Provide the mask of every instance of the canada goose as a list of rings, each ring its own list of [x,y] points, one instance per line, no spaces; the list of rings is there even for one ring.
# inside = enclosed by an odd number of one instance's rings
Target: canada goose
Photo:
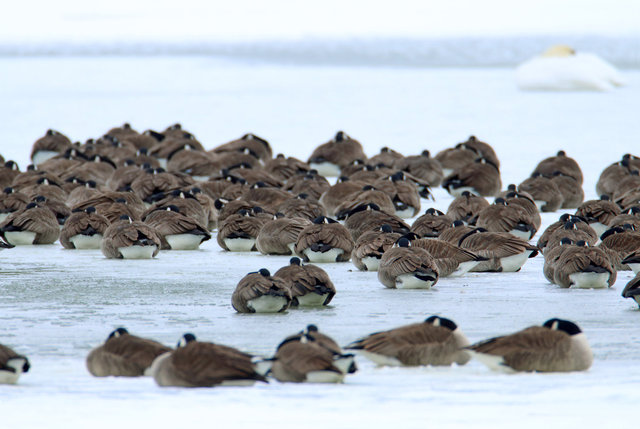
[[[231,215],[225,218],[219,225],[219,230],[217,236],[217,243],[225,250],[236,252],[246,252],[256,250],[255,245],[256,239],[261,229],[265,223],[263,219],[252,215],[250,211],[242,209],[236,214]]]
[[[522,207],[530,217],[536,230],[540,229],[542,221],[541,216],[532,196],[525,192],[516,191],[516,185],[509,185],[513,186],[513,190],[508,191],[502,196],[509,205]]]
[[[484,158],[478,158],[473,162],[462,167],[445,177],[442,186],[448,192],[456,198],[466,191],[482,196],[494,196],[499,192],[502,186],[499,168],[494,162]]]
[[[418,178],[425,181],[429,186],[434,187],[440,186],[444,177],[442,166],[440,164],[435,158],[431,158],[429,150],[423,150],[420,155],[408,156],[398,161],[396,167],[401,170],[405,171]]]
[[[439,276],[438,269],[434,259],[426,250],[411,246],[410,241],[406,238],[402,237],[397,242],[395,246],[384,253],[380,261],[378,272],[378,279],[385,286],[389,288],[408,289],[429,289],[437,283]]]
[[[529,193],[534,199],[534,201],[540,212],[555,212],[563,205],[563,195],[555,182],[548,178],[543,176],[538,173],[534,173],[531,177],[527,179],[518,185],[518,190]]]
[[[448,148],[436,154],[435,159],[441,166],[444,178],[443,179],[450,175],[455,171],[475,161],[480,155],[478,151],[466,146],[459,146],[461,147]]]
[[[109,190],[116,191],[126,188],[128,186],[130,187],[133,181],[139,176],[145,174],[145,170],[153,167],[149,164],[138,165],[132,160],[124,165],[117,168],[107,180],[105,185]]]
[[[537,231],[532,217],[520,206],[510,204],[502,198],[496,198],[493,204],[481,210],[478,214],[476,225],[492,232],[507,232],[515,236],[528,241],[534,236]]]
[[[447,242],[454,245],[458,245],[458,242],[468,233],[474,230],[475,227],[467,225],[463,221],[459,220],[455,220],[450,227],[446,229],[441,232],[438,238],[439,240]]]
[[[552,248],[547,250],[544,254],[544,258],[543,273],[545,277],[550,283],[554,283],[555,267],[558,260],[566,250],[576,243],[571,239],[567,237],[563,237],[560,241],[558,245]]]
[[[396,163],[405,158],[401,153],[400,153],[388,147],[382,147],[379,153],[375,155],[368,159],[368,163],[372,164],[376,164],[381,163],[386,165],[390,167],[396,167]]]
[[[619,183],[628,176],[633,168],[630,161],[631,157],[630,153],[623,156],[622,160],[612,164],[607,167],[602,171],[596,184],[596,191],[598,195],[606,195],[610,197],[612,196]]]
[[[627,266],[637,275],[640,271],[640,247],[638,249],[631,253],[626,256],[620,263]]]
[[[255,202],[262,207],[275,211],[277,207],[293,196],[289,193],[279,188],[270,186],[260,180],[242,193],[242,199]]]
[[[519,88],[523,90],[568,91],[578,90],[599,91],[610,91],[615,87],[624,85],[624,80],[614,67],[594,54],[577,52],[567,45],[554,45],[540,55],[534,57],[519,65],[516,70],[516,81]]]
[[[634,254],[640,247],[640,233],[633,229],[635,228],[628,224],[611,228],[601,235],[601,241],[598,247],[605,251],[609,257],[614,268],[618,270],[627,270],[631,268],[627,265],[623,264],[622,261]]]
[[[17,354],[16,352],[7,346],[0,344],[0,384],[15,384],[18,380],[21,374],[29,371],[30,365],[28,358],[22,355]]]
[[[396,207],[389,194],[371,185],[366,185],[354,193],[345,196],[340,204],[336,207],[335,212],[337,219],[341,220],[346,219],[349,214],[356,208],[363,205],[372,204],[376,205],[380,211],[393,215],[396,213]]]
[[[555,318],[547,320],[542,326],[533,326],[510,335],[492,338],[472,345],[466,348],[472,356],[493,370],[507,372],[525,371],[530,372],[559,372],[582,371],[587,370],[593,362],[593,355],[586,338],[578,326],[570,321]]]
[[[414,183],[407,181],[403,172],[399,171],[384,179],[380,179],[374,182],[373,186],[388,194],[394,205],[394,214],[401,218],[410,218],[416,216],[420,209],[420,196]]]
[[[28,204],[24,209],[13,213],[0,223],[0,234],[9,243],[13,245],[52,244],[59,238],[60,230],[56,217],[51,210],[39,206],[34,202]]]
[[[459,276],[473,269],[480,263],[489,259],[487,257],[481,256],[443,240],[420,239],[415,235],[410,233],[405,236],[411,240],[411,246],[415,248],[421,248],[427,251],[434,259],[437,266],[440,278],[452,275]]]
[[[615,283],[617,272],[612,266],[606,253],[601,248],[588,246],[584,241],[579,241],[561,254],[554,266],[554,283],[565,288],[605,288],[610,287]]]
[[[326,214],[324,207],[314,198],[305,193],[301,193],[294,198],[291,198],[278,206],[276,210],[288,217],[295,218],[293,217],[309,219],[310,221],[319,216],[327,215]]]
[[[295,244],[301,231],[307,226],[312,223],[305,218],[290,218],[286,217],[281,213],[276,213],[273,220],[265,222],[257,235],[255,244],[258,251],[263,254],[268,255],[289,255],[294,253]]]
[[[190,175],[195,181],[206,181],[211,176],[217,173],[227,165],[221,160],[216,158],[208,152],[192,150],[179,150],[174,154],[170,154],[168,158],[166,167],[169,172],[181,172]]]
[[[120,327],[110,333],[105,342],[100,346],[91,350],[86,359],[86,365],[89,372],[95,377],[117,376],[132,377],[150,375],[149,370],[154,359],[167,352],[172,350],[156,341],[130,335],[127,329]]]
[[[538,173],[543,176],[551,178],[557,173],[563,176],[568,176],[574,179],[581,186],[583,183],[583,174],[577,162],[572,158],[567,156],[565,151],[561,150],[557,152],[556,156],[549,157],[539,162],[532,174]]]
[[[346,349],[353,350],[381,366],[417,366],[421,365],[450,366],[455,362],[459,365],[464,365],[470,360],[470,356],[463,348],[470,344],[463,332],[452,320],[438,316],[431,316],[423,322],[407,325],[386,331],[378,332],[369,335],[348,345]]]
[[[367,184],[371,184],[380,179],[383,179],[393,174],[395,170],[382,164],[374,165],[368,165],[363,166],[358,170],[352,173],[348,176],[351,180],[363,182]],[[344,169],[341,173],[342,175],[346,175]]]
[[[324,192],[328,190],[331,186],[325,177],[315,174],[315,170],[312,170],[305,174],[301,174],[295,175],[288,179],[286,184],[283,189],[295,195],[302,193],[304,193],[315,199],[319,199]]]
[[[49,129],[44,136],[40,138],[33,144],[30,157],[34,165],[38,165],[51,158],[63,152],[71,146],[71,140],[63,134],[57,131]]]
[[[68,207],[73,207],[84,202],[89,199],[99,195],[102,191],[98,187],[97,183],[95,181],[91,180],[85,182],[81,181],[74,177],[70,180],[78,184],[78,185],[70,191],[68,191],[68,195],[65,202]],[[69,179],[65,180],[65,184],[66,183]]]
[[[95,207],[88,207],[87,209],[75,212],[70,215],[60,233],[60,242],[65,249],[100,249],[103,236],[110,223],[107,218],[97,213]]]
[[[346,198],[352,194],[359,192],[365,186],[364,182],[350,180],[347,176],[341,176],[336,183],[324,192],[318,201],[325,207],[327,215],[335,216],[337,214],[336,210],[338,206],[344,202]]]
[[[640,206],[635,206],[624,209],[621,213],[614,217],[608,224],[609,228],[613,228],[617,226],[623,226],[627,224],[633,226],[636,230],[640,230]]]
[[[356,159],[366,159],[366,156],[359,141],[353,139],[344,132],[339,130],[332,140],[315,148],[309,158],[308,163],[312,169],[316,169],[320,175],[327,177],[336,177],[340,176],[340,169]]]
[[[566,209],[576,209],[584,200],[584,192],[581,186],[573,177],[567,175],[557,170],[551,177],[552,182],[554,182],[560,191],[563,197],[563,202],[561,208]]]
[[[63,201],[46,199],[46,197],[39,195],[33,198],[33,202],[34,202],[40,206],[49,209],[55,215],[60,228],[62,228],[67,219],[70,215],[71,211],[67,205]]]
[[[166,169],[170,158],[179,152],[184,150],[193,151],[204,151],[202,144],[191,133],[183,132],[173,135],[169,135],[163,140],[154,146],[149,150],[149,154],[157,158],[162,168]]]
[[[176,177],[172,174],[167,172],[162,168],[154,169],[150,168],[145,170],[145,174],[140,175],[131,183],[131,187],[134,193],[148,205],[152,204],[150,198],[154,195],[161,192],[168,192],[180,186]]]
[[[155,359],[150,369],[150,373],[159,386],[193,387],[236,386],[244,386],[253,385],[256,381],[267,382],[263,373],[262,362],[251,355],[242,352],[232,347],[206,342],[198,341],[193,334],[188,333],[183,335],[176,349],[161,355]]]
[[[124,123],[123,125],[116,127],[111,128],[106,134],[114,137],[120,140],[123,140],[128,137],[135,136],[139,134],[129,123]]]
[[[284,187],[284,183],[262,169],[251,168],[245,163],[241,163],[239,164],[230,166],[221,170],[221,174],[225,175],[229,174],[234,175],[245,180],[248,186],[252,186],[259,183],[263,186],[280,189]]]
[[[622,210],[625,210],[634,207],[640,206],[640,189],[628,192],[623,195],[618,199],[613,201],[620,206]]]
[[[293,176],[300,173],[305,173],[311,170],[308,164],[294,157],[286,157],[282,154],[279,154],[275,157],[265,162],[264,171],[270,174],[280,180],[284,181]]]
[[[391,248],[401,236],[401,234],[395,233],[389,225],[383,224],[378,230],[366,232],[359,236],[355,243],[351,257],[352,261],[357,268],[362,271],[378,271],[380,260],[385,251]]]
[[[94,180],[98,183],[102,184],[106,184],[107,180],[109,179],[116,169],[116,164],[106,156],[97,154],[92,156],[85,162],[72,169],[68,174],[76,175],[76,176]]]
[[[64,202],[67,198],[68,194],[62,187],[62,180],[54,182],[45,177],[40,177],[36,182],[36,183],[30,186],[24,186],[17,188],[21,191],[33,199],[38,196],[43,196],[49,200]]]
[[[450,228],[453,221],[453,219],[442,212],[434,208],[430,208],[425,211],[425,213],[416,219],[411,226],[411,231],[422,238],[437,238],[443,230]]]
[[[292,298],[291,306],[315,306],[328,305],[336,294],[336,290],[327,273],[322,269],[314,265],[306,264],[302,264],[300,258],[294,257],[290,259],[290,265],[281,268],[272,276],[283,279],[291,292]]]
[[[202,242],[209,240],[211,236],[206,225],[202,224],[193,218],[182,214],[179,208],[172,204],[164,208],[159,208],[151,212],[144,217],[143,221],[152,228],[154,228],[160,238],[162,250],[197,250]]]
[[[268,141],[252,133],[248,133],[237,139],[218,146],[211,151],[215,153],[236,152],[246,152],[250,153],[257,158],[266,163],[272,158],[272,149]]]
[[[463,148],[472,150],[477,152],[478,154],[494,163],[499,169],[500,163],[496,154],[492,146],[487,143],[480,140],[475,136],[471,135],[466,141],[459,143],[454,147],[459,148]]]
[[[343,225],[349,230],[353,239],[356,240],[365,232],[378,230],[382,225],[386,224],[390,226],[395,233],[405,234],[410,231],[410,227],[401,219],[397,216],[380,211],[379,205],[369,203],[364,205],[359,205],[349,212]]]
[[[325,216],[321,216],[313,220],[313,223],[304,228],[299,234],[295,247],[295,253],[306,262],[324,263],[333,262],[345,262],[349,260],[354,246],[354,242],[349,232],[345,227],[334,220]]]
[[[466,191],[457,197],[450,203],[446,213],[453,221],[460,220],[466,224],[471,225],[476,225],[477,217],[481,210],[490,205],[490,204],[484,197],[476,195],[470,192]]]
[[[68,174],[77,167],[87,161],[87,157],[76,148],[69,148],[62,154],[57,155],[38,165],[38,168],[44,171],[46,171],[61,177]]]
[[[180,189],[176,189],[166,193],[162,192],[157,194],[151,199],[155,202],[142,215],[143,219],[153,211],[165,209],[169,206],[172,205],[178,208],[181,214],[190,218],[202,225],[206,227],[209,222],[209,217],[204,207],[193,193]]]
[[[578,216],[563,213],[557,221],[548,226],[538,239],[537,245],[540,250],[544,253],[547,247],[552,247],[558,244],[560,240],[564,237],[570,238],[574,241],[582,240],[586,241],[591,245],[595,245],[598,240],[598,235],[583,219]]]
[[[20,171],[17,163],[13,161],[5,161],[0,168],[0,185],[3,189],[11,186],[15,178],[20,175]]]
[[[622,296],[625,298],[633,298],[640,307],[640,273],[636,271],[636,276],[629,281],[622,292]]]
[[[101,246],[102,253],[108,258],[129,259],[149,259],[156,256],[160,249],[161,245],[161,241],[155,229],[140,221],[134,221],[126,215],[122,215],[119,220],[113,223],[105,230]]]
[[[267,269],[263,268],[256,272],[252,272],[248,274],[240,280],[232,296],[232,306],[237,312],[244,313],[266,313],[285,312],[289,307],[292,300],[292,295],[285,281],[278,277],[272,276]]]
[[[516,272],[520,270],[528,258],[534,258],[538,253],[539,249],[526,241],[508,233],[500,232],[489,232],[481,228],[475,228],[460,238],[457,244],[460,247],[471,251],[479,256],[488,258],[488,261],[482,262],[472,269],[473,272]]]
[[[11,187],[6,187],[0,195],[0,222],[4,221],[11,213],[24,209],[31,201],[27,195],[17,191]]]
[[[353,365],[353,354],[344,354],[329,349],[311,333],[302,334],[288,337],[278,345],[270,372],[278,381],[285,382],[336,383],[342,382],[346,374],[355,371],[348,371]]]

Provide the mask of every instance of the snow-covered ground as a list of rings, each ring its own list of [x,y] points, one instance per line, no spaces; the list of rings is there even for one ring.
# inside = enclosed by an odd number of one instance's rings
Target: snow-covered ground
[[[273,271],[287,263],[288,258],[222,252],[212,239],[198,252],[161,252],[154,261],[107,261],[99,251],[66,251],[58,245],[14,248],[0,252],[0,341],[31,357],[32,369],[16,386],[0,386],[1,428],[168,427],[179,425],[289,427],[386,427],[400,424],[405,427],[538,427],[542,424],[571,428],[604,426],[634,427],[640,377],[640,336],[637,306],[619,295],[632,273],[622,272],[612,290],[563,290],[544,281],[541,256],[529,261],[518,274],[470,274],[458,279],[441,279],[432,291],[386,290],[372,273],[357,272],[351,263],[324,265],[339,290],[329,309],[295,310],[276,315],[237,315],[230,306],[231,293],[241,277],[264,266]],[[630,86],[608,93],[522,93],[515,88],[512,69],[431,69],[320,67],[300,67],[224,61],[204,57],[0,58],[0,153],[26,167],[30,145],[51,126],[77,141],[100,135],[110,127],[127,121],[140,130],[164,127],[178,121],[209,148],[251,131],[268,139],[277,151],[305,159],[315,146],[342,129],[361,141],[370,156],[386,145],[410,155],[427,148],[434,153],[473,134],[493,145],[502,162],[503,184],[523,181],[541,159],[563,148],[583,166],[587,197],[595,197],[595,183],[601,170],[627,152],[639,154],[640,71],[625,72]],[[187,330],[202,339],[228,344],[253,353],[270,355],[282,338],[312,322],[344,344],[370,332],[419,321],[434,313],[450,317],[460,325],[471,341],[511,332],[556,316],[576,321],[585,331],[596,357],[592,369],[580,374],[495,375],[475,361],[461,368],[379,369],[359,359],[360,371],[339,386],[269,384],[245,388],[185,389],[159,388],[149,379],[95,379],[84,368],[84,357],[117,326],[171,345]],[[452,199],[437,189],[435,206],[444,210]],[[544,227],[557,219],[558,213],[543,215]]]

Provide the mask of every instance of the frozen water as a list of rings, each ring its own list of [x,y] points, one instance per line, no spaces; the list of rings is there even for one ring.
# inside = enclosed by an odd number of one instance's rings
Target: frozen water
[[[170,427],[184,424],[290,426],[384,427],[400,423],[407,427],[446,426],[535,427],[550,423],[566,427],[635,426],[634,412],[638,397],[640,338],[637,304],[619,296],[632,272],[621,272],[612,290],[566,290],[547,283],[542,274],[542,257],[531,259],[519,273],[470,273],[458,278],[441,278],[432,290],[388,290],[378,282],[376,273],[358,272],[351,263],[323,264],[339,290],[328,309],[294,309],[284,314],[244,315],[234,313],[229,300],[236,284],[246,273],[264,267],[273,272],[288,262],[289,257],[223,252],[213,237],[197,251],[163,251],[153,260],[106,260],[99,250],[65,251],[60,245],[20,247],[0,252],[0,341],[31,357],[32,369],[14,386],[0,386],[2,428],[72,428],[147,425]],[[637,152],[640,72],[626,72],[630,86],[608,93],[521,93],[515,87],[512,69],[430,69],[298,67],[220,61],[201,57],[158,58],[54,58],[0,59],[0,153],[26,166],[30,145],[51,126],[80,141],[127,121],[140,130],[165,127],[179,120],[209,148],[250,131],[269,139],[275,150],[306,159],[314,147],[342,129],[362,141],[369,156],[385,144],[409,155],[427,148],[434,153],[473,134],[491,143],[500,157],[504,184],[523,181],[538,161],[562,148],[583,167],[587,197],[593,197],[598,172],[626,152]],[[84,367],[84,357],[116,327],[125,326],[133,333],[173,345],[184,332],[191,331],[201,339],[228,344],[253,353],[270,355],[283,337],[313,322],[343,345],[373,331],[419,321],[436,312],[455,320],[472,342],[560,317],[576,321],[587,335],[595,355],[594,366],[585,373],[507,375],[491,373],[475,360],[460,368],[378,368],[359,358],[360,371],[338,386],[263,384],[248,388],[178,389],[157,387],[151,379],[93,379]],[[452,198],[438,188],[434,206],[444,210]],[[558,218],[558,214],[543,214],[543,228]]]

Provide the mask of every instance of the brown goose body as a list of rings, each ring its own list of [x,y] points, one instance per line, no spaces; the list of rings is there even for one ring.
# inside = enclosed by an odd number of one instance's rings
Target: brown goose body
[[[320,217],[315,219],[313,224],[307,226],[300,232],[294,249],[297,255],[307,262],[345,262],[349,260],[354,246],[354,242],[348,230],[342,225],[325,217]]]
[[[442,240],[422,239],[416,239],[411,242],[412,247],[421,248],[425,250],[434,258],[439,270],[440,277],[446,277],[454,274],[461,275],[471,270],[480,263],[488,259],[478,255],[468,250],[459,247],[455,245]]]
[[[443,230],[450,228],[454,220],[452,218],[436,209],[430,208],[422,215],[415,220],[411,226],[411,231],[422,238],[437,238]]]
[[[314,265],[307,264],[303,265],[298,257],[290,259],[290,265],[280,268],[273,276],[283,279],[291,292],[292,298],[291,306],[313,306],[328,305],[336,294],[336,290],[326,271]]]
[[[538,239],[537,245],[543,253],[551,242],[551,246],[557,245],[562,238],[566,236],[575,241],[583,240],[587,241],[591,245],[595,245],[598,239],[596,232],[586,223],[579,218],[568,214],[564,214],[558,220],[547,227],[543,232]]]
[[[352,261],[357,268],[362,271],[377,271],[379,266],[380,260],[385,251],[393,247],[395,243],[402,235],[394,233],[388,225],[376,231],[369,231],[362,234],[356,241],[351,257]]]
[[[476,272],[517,272],[528,259],[536,256],[539,250],[537,247],[530,244],[526,241],[508,233],[500,232],[487,232],[480,229],[475,229],[465,235],[459,240],[458,245],[464,249],[469,250],[482,257],[488,258],[487,262],[481,262],[470,271]]]
[[[460,196],[456,197],[450,204],[446,214],[454,220],[460,220],[470,225],[476,225],[477,217],[481,210],[490,205],[490,204],[484,197],[475,195],[469,192],[463,192]]]
[[[49,129],[44,136],[40,138],[33,144],[30,157],[34,165],[38,165],[58,154],[63,153],[71,146],[71,142],[67,136],[57,131]]]
[[[383,254],[378,271],[378,280],[386,287],[391,288],[424,289],[429,289],[438,282],[439,274],[435,259],[426,250],[416,247],[409,247],[407,238],[401,238],[398,242],[398,247],[394,247],[388,250]]]
[[[485,158],[479,158],[473,162],[462,167],[444,178],[442,186],[448,192],[455,197],[459,196],[466,191],[482,196],[493,196],[497,195],[502,187],[500,172],[496,164]]]
[[[302,193],[306,194],[316,200],[320,198],[323,193],[328,190],[331,186],[325,177],[317,174],[308,173],[303,175],[301,174],[295,175],[288,179],[283,189],[295,195]]]
[[[556,262],[554,272],[554,283],[564,288],[604,288],[611,287],[615,282],[617,274],[616,270],[613,268],[607,255],[603,250],[597,247],[583,246],[573,246],[563,252]]]
[[[281,217],[265,222],[260,230],[256,239],[256,247],[259,252],[266,255],[289,255],[294,253],[295,244],[301,231],[306,227],[312,223],[306,219],[300,218],[294,218]]]
[[[104,234],[101,246],[102,253],[108,258],[113,259],[148,259],[156,256],[161,247],[161,241],[156,231],[151,227],[143,222],[123,219],[113,223],[107,229]]]
[[[539,162],[534,171],[533,174],[538,173],[546,177],[551,177],[558,173],[573,178],[580,187],[583,182],[583,174],[577,162],[572,158],[567,156],[565,152],[561,150],[555,156],[547,158]]]
[[[296,382],[333,383],[342,382],[346,374],[353,373],[357,371],[352,354],[344,354],[335,341],[327,335],[320,333],[315,325],[309,325],[305,330],[297,334],[289,336],[280,343],[273,359],[273,364],[271,368],[271,374],[281,382]]]
[[[328,142],[316,147],[310,156],[308,162],[311,168],[316,170],[325,177],[338,176],[341,168],[346,166],[352,161],[358,159],[364,160],[367,158],[359,141],[353,139],[344,132],[339,131],[333,139]]]
[[[597,247],[605,251],[614,267],[619,270],[627,270],[631,268],[622,262],[632,255],[640,249],[640,233],[633,230],[628,227],[616,227],[608,230],[601,236],[601,242]]]
[[[627,177],[629,176],[632,168],[629,159],[623,159],[607,167],[602,171],[596,184],[596,191],[598,195],[606,195],[611,197],[616,189],[619,183]]]
[[[405,179],[404,173],[398,172],[385,179],[374,182],[373,186],[387,193],[393,202],[394,210],[393,214],[395,214],[401,218],[410,218],[416,216],[420,210],[420,196],[417,188],[415,184]]]
[[[336,184],[332,186],[323,193],[320,198],[319,201],[325,208],[328,215],[333,216],[337,214],[336,210],[338,206],[342,204],[350,195],[360,191],[365,184],[365,182],[353,181],[343,176]]]
[[[264,170],[278,179],[284,181],[293,176],[300,173],[305,173],[310,171],[310,167],[302,161],[293,157],[286,157],[282,154],[278,154],[275,158],[271,159],[265,163]]]
[[[60,234],[60,230],[57,218],[52,211],[44,207],[41,207],[34,203],[30,203],[22,210],[10,214],[4,221],[0,222],[0,234],[4,237],[6,241],[13,245],[38,244],[52,244],[57,240]]]
[[[558,260],[566,250],[568,250],[574,243],[575,245],[574,241],[567,237],[563,237],[557,246],[547,250],[544,254],[544,258],[543,273],[545,277],[550,283],[554,283],[554,279],[556,264]]]
[[[377,230],[386,224],[390,226],[395,233],[405,234],[410,231],[410,226],[397,216],[380,211],[378,206],[370,204],[364,206],[359,206],[350,212],[343,225],[348,229],[354,241],[357,240],[363,233]]]
[[[163,192],[168,192],[180,186],[180,184],[176,176],[161,169],[147,169],[144,174],[140,175],[131,183],[131,187],[136,195],[142,200],[150,204],[151,202],[150,198],[154,195]]]
[[[374,333],[348,345],[346,348],[358,352],[379,365],[402,366],[417,366],[421,365],[450,366],[455,362],[459,365],[465,365],[470,359],[470,355],[462,349],[470,344],[465,336],[455,323],[442,317],[433,316],[420,323],[407,325],[386,331]]]
[[[99,214],[93,209],[85,210],[72,213],[66,221],[60,233],[60,242],[65,249],[99,249],[101,245],[101,241],[104,234],[110,223],[107,218]]]
[[[223,385],[252,385],[257,381],[266,382],[265,376],[258,372],[253,356],[242,352],[234,348],[208,342],[197,341],[193,335],[185,334],[184,338],[192,337],[184,344],[180,343],[177,349],[159,356],[154,362],[150,371],[156,382],[159,386],[192,387],[211,387]]]
[[[532,196],[540,212],[555,212],[562,206],[564,199],[562,193],[554,181],[548,178],[540,175],[536,175],[529,178],[522,182],[518,187],[518,191],[526,192]]]
[[[640,308],[640,271],[636,276],[629,281],[625,287],[622,292],[622,296],[625,298],[633,298]]]
[[[211,235],[208,231],[207,227],[193,218],[182,214],[176,206],[171,205],[166,209],[159,209],[151,212],[143,219],[146,224],[155,229],[161,241],[161,250],[194,250],[198,249],[201,243],[210,239]]]
[[[360,205],[373,204],[379,207],[380,211],[390,214],[395,214],[396,209],[391,197],[385,192],[370,185],[366,185],[361,189],[347,196],[345,196],[341,203],[336,207],[335,212],[337,219],[344,219],[350,212]]]
[[[215,153],[235,152],[248,153],[266,163],[272,158],[272,149],[268,141],[252,133],[248,133],[237,139],[233,140],[227,143],[218,146],[211,151]]]
[[[444,175],[441,164],[435,158],[431,158],[429,151],[425,150],[421,155],[412,156],[408,156],[398,161],[396,167],[426,182],[429,186],[434,187],[440,186],[444,177]]]
[[[123,328],[119,328],[110,334],[105,343],[91,351],[86,359],[86,365],[88,370],[92,375],[98,377],[115,376],[134,377],[148,375],[147,371],[156,357],[172,350],[156,341],[131,335]]]
[[[524,209],[517,205],[512,205],[501,198],[497,198],[493,204],[483,209],[478,215],[476,225],[486,229],[491,232],[506,232],[525,240],[529,240],[534,236],[537,231],[532,217]]]
[[[21,374],[30,370],[30,364],[28,358],[15,352],[14,350],[7,346],[0,344],[0,385],[5,384],[15,384],[18,380]]]
[[[268,186],[262,182],[258,182],[249,189],[246,190],[242,195],[242,199],[249,201],[253,201],[265,209],[275,211],[278,206],[279,206],[292,197],[293,195],[279,188]]]
[[[554,182],[560,191],[563,197],[563,202],[561,208],[566,209],[576,209],[584,200],[584,192],[581,185],[579,184],[577,180],[570,176],[564,175],[558,172],[556,172],[551,178],[552,182]]]
[[[232,306],[237,312],[244,313],[266,313],[283,312],[287,310],[291,304],[292,298],[291,292],[285,282],[281,278],[270,275],[269,270],[262,269],[257,272],[250,273],[241,279],[232,295]]]
[[[448,148],[436,154],[435,159],[441,166],[443,172],[443,176],[447,177],[455,171],[475,161],[479,157],[479,153],[477,151],[467,147],[457,147],[453,148]]]
[[[532,196],[525,192],[520,192],[515,190],[515,186],[513,184],[514,190],[505,193],[503,197],[509,205],[521,207],[530,217],[536,230],[540,229],[542,221],[541,216]]]
[[[265,222],[265,220],[259,217],[253,216],[245,210],[241,210],[238,214],[234,214],[225,218],[219,226],[219,230],[217,236],[217,242],[224,250],[231,251],[256,251],[255,243],[261,229]]]
[[[311,197],[305,193],[303,193],[284,202],[277,207],[276,211],[281,213],[290,218],[302,218],[307,219],[310,221],[320,216],[326,215],[325,209],[315,198]]]
[[[0,195],[0,223],[10,214],[17,211],[24,209],[31,201],[27,195],[17,191],[10,187],[6,187]]]
[[[582,371],[589,369],[593,361],[593,355],[585,336],[575,324],[558,319],[551,319],[542,326],[533,326],[510,335],[492,338],[472,345],[466,349],[472,354],[472,356],[494,370],[509,372],[523,371],[530,372],[559,372]]]

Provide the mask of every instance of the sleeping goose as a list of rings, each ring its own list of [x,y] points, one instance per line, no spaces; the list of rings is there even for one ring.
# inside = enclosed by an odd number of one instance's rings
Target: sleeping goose
[[[253,385],[256,381],[267,382],[264,373],[269,368],[263,368],[262,362],[255,357],[231,347],[207,342],[198,341],[193,334],[188,333],[183,335],[175,350],[165,353],[156,358],[151,367],[150,372],[156,382],[160,386],[194,387],[235,386],[244,386]]]
[[[21,374],[29,371],[30,365],[29,360],[25,356],[18,354],[13,350],[7,346],[0,344],[0,385],[5,384],[15,384],[18,380]]]
[[[287,286],[291,292],[292,298],[291,306],[319,306],[328,305],[331,301],[336,293],[336,289],[328,275],[324,270],[314,265],[308,264],[303,264],[299,258],[292,257],[289,265],[281,268],[274,273],[273,277],[278,277],[285,281]]]
[[[175,205],[171,204],[165,208],[161,207],[149,213],[144,217],[143,221],[152,228],[154,228],[160,238],[162,250],[197,250],[202,243],[210,239],[211,235],[208,231],[207,226],[202,224],[194,218],[182,214],[180,209]]]
[[[452,320],[438,316],[431,316],[423,322],[407,325],[386,331],[376,332],[350,344],[346,348],[364,356],[380,366],[416,366],[420,365],[449,366],[455,362],[459,365],[464,365],[470,360],[470,356],[463,348],[470,344],[463,332]]]
[[[505,372],[516,372],[520,371],[533,372],[559,372],[582,371],[588,370],[593,361],[593,354],[590,348],[585,335],[575,323],[565,320],[555,318],[547,320],[542,326],[533,326],[513,334],[489,339],[469,346],[465,349],[475,358],[493,370]]]
[[[276,213],[273,219],[264,223],[257,235],[255,245],[257,250],[261,253],[267,255],[288,255],[293,254],[296,242],[301,231],[306,227],[312,223],[304,218],[290,218],[286,217],[281,213]]]
[[[268,313],[283,312],[289,308],[292,298],[291,292],[284,280],[278,277],[272,277],[270,273],[267,269],[263,268],[256,272],[252,272],[248,274],[240,280],[232,296],[232,306],[237,312],[244,313]]]
[[[309,158],[308,162],[311,168],[317,170],[320,175],[327,177],[335,177],[340,176],[340,169],[356,159],[366,159],[366,156],[359,141],[353,139],[344,132],[339,130],[332,140],[315,148]]]
[[[127,329],[120,327],[112,332],[101,346],[93,349],[86,358],[86,367],[92,375],[97,377],[116,376],[132,377],[150,375],[149,370],[155,358],[172,350],[156,341],[139,337],[129,334]]]
[[[0,223],[0,234],[9,243],[13,245],[52,244],[58,239],[60,232],[58,221],[52,211],[44,207],[41,207],[34,202],[27,205],[24,209],[10,214],[5,220]]]
[[[103,236],[110,223],[107,218],[97,213],[96,209],[90,205],[87,209],[76,211],[70,215],[60,233],[60,242],[65,249],[100,249]]]
[[[439,274],[438,269],[434,259],[426,250],[411,246],[410,241],[403,237],[399,239],[394,247],[386,251],[381,258],[378,270],[378,279],[385,287],[403,289],[429,289],[438,282]]]
[[[161,247],[161,241],[155,229],[140,221],[133,221],[128,215],[122,215],[118,221],[111,224],[105,231],[101,246],[102,253],[108,258],[113,259],[149,259],[156,256]]]
[[[344,262],[349,260],[354,246],[354,243],[349,232],[345,227],[334,220],[325,216],[321,216],[313,220],[312,224],[307,226],[299,233],[295,248],[295,253],[306,261],[319,263],[336,262]]]
[[[401,236],[401,234],[395,233],[389,225],[384,224],[378,230],[365,232],[357,238],[351,257],[352,261],[357,268],[362,271],[378,271],[380,260],[385,251],[391,248]]]

